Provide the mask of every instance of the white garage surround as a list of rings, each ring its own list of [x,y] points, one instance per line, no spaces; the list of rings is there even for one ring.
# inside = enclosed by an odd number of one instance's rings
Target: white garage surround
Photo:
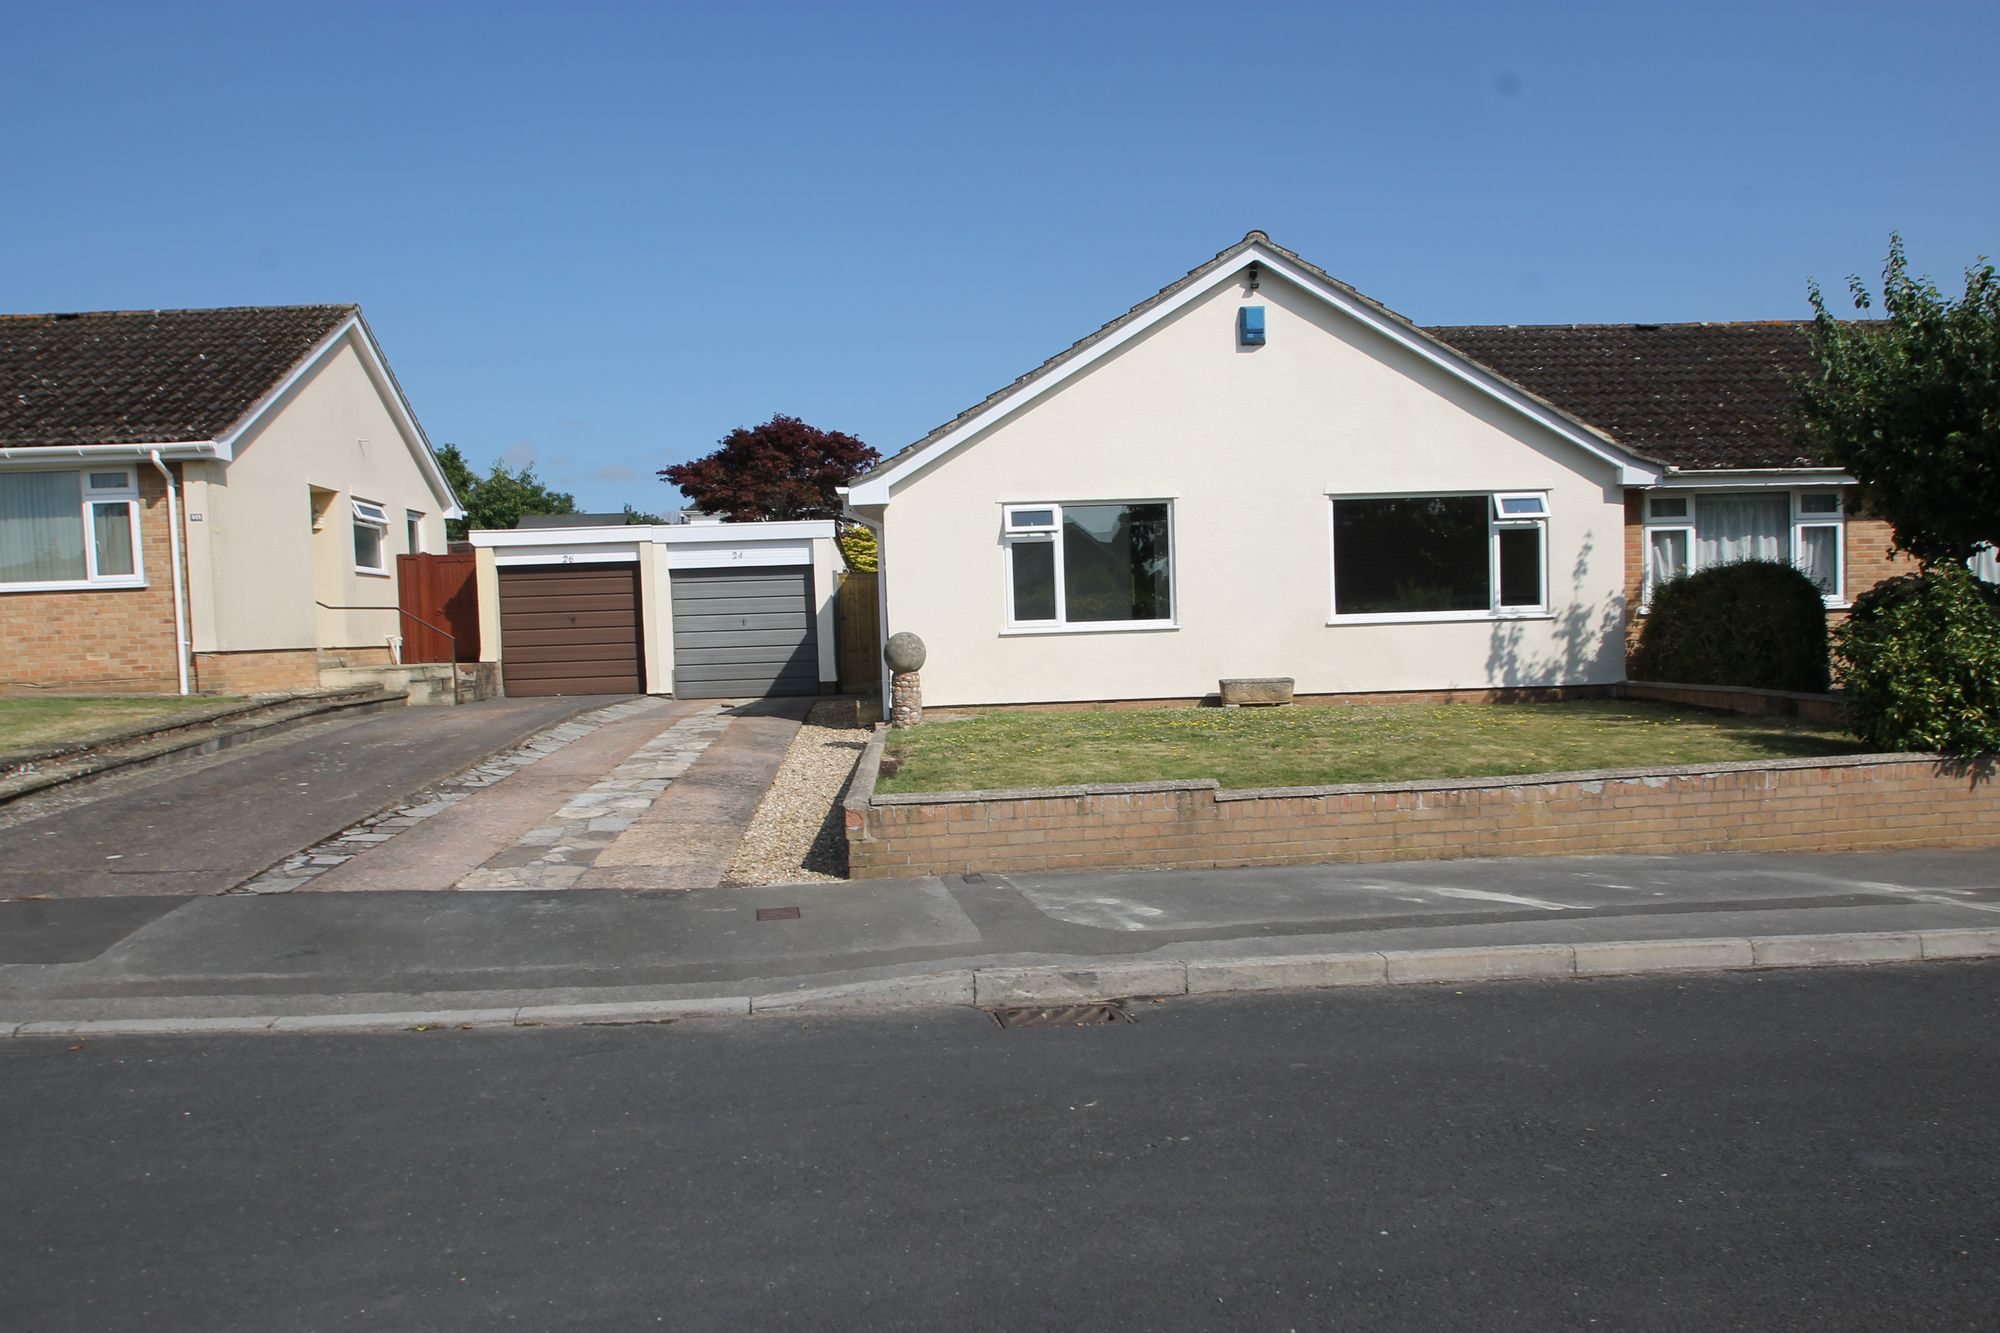
[[[674,681],[672,579],[675,570],[756,569],[808,566],[812,572],[819,679],[829,684],[837,679],[834,597],[839,558],[833,544],[834,524],[828,520],[785,522],[483,530],[468,534],[476,551],[483,651],[488,660],[501,661],[498,570],[508,567],[632,563],[639,567],[647,692],[669,695]]]

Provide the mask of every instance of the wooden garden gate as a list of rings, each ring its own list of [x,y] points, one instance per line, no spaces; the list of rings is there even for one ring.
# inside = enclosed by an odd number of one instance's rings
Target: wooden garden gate
[[[479,662],[481,650],[474,553],[398,555],[397,567],[404,663]]]

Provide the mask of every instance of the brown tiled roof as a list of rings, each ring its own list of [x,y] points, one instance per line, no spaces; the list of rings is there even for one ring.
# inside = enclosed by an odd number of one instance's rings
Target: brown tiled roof
[[[357,310],[352,304],[0,316],[0,446],[167,443],[211,440],[227,431],[338,325]]]
[[[1608,432],[1628,448],[1684,470],[1786,468],[1820,465],[1797,427],[1795,379],[1817,374],[1806,321],[1745,323],[1432,327],[1425,331],[1475,361]]]

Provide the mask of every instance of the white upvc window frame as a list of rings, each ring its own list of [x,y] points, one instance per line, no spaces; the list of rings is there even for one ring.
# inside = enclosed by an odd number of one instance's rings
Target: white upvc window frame
[[[1005,622],[1001,634],[1119,633],[1178,629],[1178,546],[1174,500],[1170,497],[1013,503],[1002,504],[1002,531]],[[1062,542],[1064,508],[1159,505],[1166,508],[1168,531],[1168,615],[1165,619],[1071,622],[1065,618],[1068,604]],[[1023,545],[1050,545],[1052,556],[1056,618],[1048,620],[1022,620],[1017,616],[1015,602],[1014,550]]]
[[[406,542],[409,554],[424,554],[423,527],[423,520],[425,516],[422,511],[405,510],[405,520]]]
[[[1546,490],[1427,490],[1423,491],[1359,493],[1328,492],[1327,531],[1329,558],[1329,625],[1413,624],[1551,619],[1553,614],[1550,604],[1550,493]],[[1479,498],[1487,500],[1488,608],[1483,610],[1340,613],[1338,606],[1337,551],[1337,506],[1343,502],[1404,499],[1450,499]],[[1501,605],[1501,533],[1512,530],[1535,530],[1539,536],[1539,601],[1533,605]],[[1517,512],[1502,514],[1511,501]]]
[[[372,528],[377,532],[377,551],[382,563],[378,566],[369,566],[362,563],[358,540],[353,552],[353,565],[355,574],[382,577],[390,576],[387,539],[390,523],[386,507],[380,503],[350,496],[353,530],[350,534],[350,540],[356,539],[362,526]]]
[[[0,592],[48,592],[143,588],[147,586],[141,524],[141,502],[137,481],[136,465],[118,463],[87,467],[33,467],[8,471],[35,473],[70,473],[79,476],[80,503],[78,517],[81,524],[85,572],[84,579],[0,582]],[[101,574],[94,521],[96,507],[123,505],[132,547],[133,570],[130,574]],[[99,485],[96,480],[118,474],[119,483]]]
[[[1790,513],[1785,561],[1800,569],[1805,532],[1811,528],[1834,531],[1835,579],[1833,591],[1821,595],[1827,609],[1847,609],[1846,527],[1847,509],[1845,492],[1833,486],[1775,488],[1745,487],[1739,490],[1712,488],[1649,491],[1644,494],[1641,613],[1649,611],[1653,593],[1659,581],[1653,558],[1653,533],[1665,531],[1684,532],[1687,552],[1687,574],[1700,571],[1695,509],[1700,496],[1769,494],[1775,489],[1786,495]],[[1682,513],[1657,513],[1661,502],[1682,504]],[[1831,500],[1831,508],[1807,510],[1807,500]]]

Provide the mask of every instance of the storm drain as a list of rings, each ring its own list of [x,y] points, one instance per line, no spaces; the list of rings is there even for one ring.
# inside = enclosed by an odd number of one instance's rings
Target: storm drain
[[[1076,1027],[1135,1022],[1120,1004],[1113,1002],[1098,1002],[1067,1005],[990,1008],[986,1010],[999,1027],[1010,1029]]]

